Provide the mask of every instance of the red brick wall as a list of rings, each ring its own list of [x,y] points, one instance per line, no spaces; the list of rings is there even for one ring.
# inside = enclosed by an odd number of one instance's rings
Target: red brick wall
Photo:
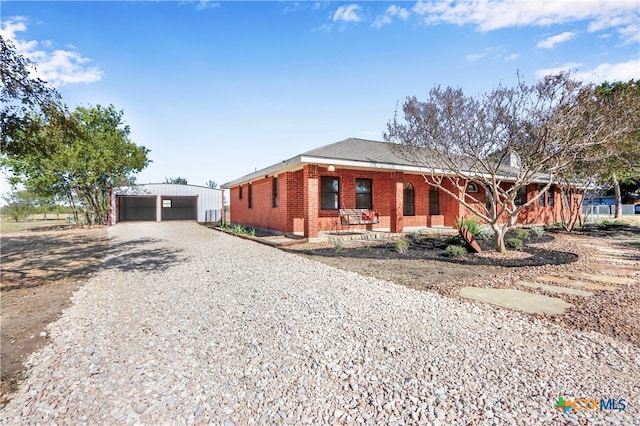
[[[380,223],[369,225],[351,225],[347,229],[392,229],[392,219],[397,227],[429,226],[429,183],[422,175],[405,173],[343,169],[330,171],[326,168],[308,164],[304,170],[282,173],[278,175],[279,197],[279,207],[272,207],[272,176],[252,181],[253,207],[248,209],[248,184],[243,184],[243,199],[239,200],[239,186],[233,187],[230,192],[230,205],[231,222],[251,226],[286,232],[305,232],[312,237],[321,231],[343,230],[347,228],[340,223],[338,210],[322,210],[320,204],[320,177],[325,176],[337,176],[340,183],[339,208],[355,208],[355,178],[372,179],[373,192],[372,196],[373,210],[379,213]],[[546,207],[546,194],[544,207],[538,207],[537,200],[519,216],[519,221],[526,224],[543,223],[553,223],[559,219],[560,195],[556,189],[554,208]],[[444,216],[444,226],[454,227],[456,218],[472,214],[445,191],[439,190],[440,213]],[[414,188],[414,216],[402,216],[402,192],[405,182],[411,182]],[[528,185],[528,199],[537,193],[538,184]],[[305,223],[305,212],[318,219],[314,223]],[[483,204],[485,196],[481,187],[475,195]],[[445,182],[446,189],[456,191],[452,183]]]
[[[239,187],[232,187],[230,193],[230,217],[231,223],[268,229],[286,231],[287,221],[287,207],[288,195],[286,192],[286,183],[284,178],[285,174],[278,175],[278,196],[279,200],[278,207],[273,207],[272,192],[273,184],[273,180],[272,176],[256,180],[251,183],[252,199],[252,207],[248,208],[249,192],[249,184],[243,184],[243,198],[239,200]]]

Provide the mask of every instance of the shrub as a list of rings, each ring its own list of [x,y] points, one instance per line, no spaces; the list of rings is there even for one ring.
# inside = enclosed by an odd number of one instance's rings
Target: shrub
[[[526,229],[517,229],[516,231],[515,229],[515,234],[516,238],[521,240],[523,241],[529,239],[530,235],[530,231]]]
[[[608,226],[613,224],[613,222],[607,219],[603,219],[599,221],[595,224],[600,228],[607,228]]]
[[[446,254],[451,257],[456,257],[461,256],[467,253],[467,251],[465,247],[458,245],[448,245],[445,250]]]
[[[407,251],[409,246],[409,242],[405,239],[399,238],[394,242],[395,250],[399,253],[403,253]]]
[[[485,239],[489,238],[494,235],[494,234],[490,227],[487,227],[485,226],[480,228],[480,232],[479,236],[475,237],[478,239]]]
[[[536,237],[542,237],[544,233],[544,228],[542,227],[535,226],[530,229],[531,233]]]
[[[517,249],[521,248],[523,245],[523,240],[519,238],[515,237],[511,237],[513,238],[508,238],[506,241],[507,245],[512,248]]]
[[[407,237],[411,243],[418,243],[421,239],[421,233],[419,232],[415,232],[411,234],[406,235],[408,236]]]
[[[478,238],[483,235],[483,231],[478,219],[475,215],[467,218],[459,219],[461,218],[456,218],[456,225],[460,228],[466,229],[468,231],[472,234],[474,238]]]
[[[338,252],[342,249],[343,245],[343,240],[337,238],[332,240],[334,247],[334,251],[336,252]]]

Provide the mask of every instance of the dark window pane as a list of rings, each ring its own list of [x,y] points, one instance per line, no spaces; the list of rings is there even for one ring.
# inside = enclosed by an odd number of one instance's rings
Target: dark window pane
[[[278,207],[278,179],[277,177],[273,177],[272,182],[272,204],[273,208]]]
[[[523,205],[526,203],[527,199],[526,186],[523,186],[518,189],[515,200],[514,200],[516,205]]]
[[[542,195],[538,198],[538,206],[540,207],[544,207],[545,203],[545,197],[546,196]],[[544,189],[544,185],[538,185],[538,192],[540,193]]]
[[[339,179],[336,177],[328,177],[324,176],[326,177],[321,177],[321,210],[337,210],[339,207]]]
[[[549,207],[553,207],[554,205],[554,191],[552,187],[550,188],[549,188],[547,196],[548,197],[547,202],[547,206]]]
[[[429,191],[429,214],[432,215],[440,215],[439,200],[439,190],[436,188],[431,188]]]
[[[371,179],[356,179],[356,208],[367,209],[372,209],[372,183]]]
[[[403,200],[403,216],[415,216],[414,201],[414,189],[413,185],[409,181],[404,185]]]

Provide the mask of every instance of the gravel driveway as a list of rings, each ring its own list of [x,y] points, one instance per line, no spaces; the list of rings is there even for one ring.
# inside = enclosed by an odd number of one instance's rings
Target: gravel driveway
[[[127,250],[108,259],[105,267],[75,295],[73,306],[50,328],[51,344],[31,357],[32,373],[14,400],[0,414],[1,423],[116,424],[290,424],[567,424],[638,424],[640,400],[640,349],[595,333],[572,332],[547,322],[530,320],[520,314],[488,306],[453,300],[344,271],[189,223],[123,223],[109,229],[112,238]],[[554,407],[558,398],[626,399],[626,410],[570,410],[566,414]]]

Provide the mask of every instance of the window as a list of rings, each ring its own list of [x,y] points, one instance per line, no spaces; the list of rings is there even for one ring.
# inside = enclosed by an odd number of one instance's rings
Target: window
[[[406,182],[404,186],[403,197],[403,216],[415,216],[414,203],[414,187],[410,182]]]
[[[439,215],[440,213],[439,200],[439,192],[438,188],[431,188],[429,191],[429,215]]]
[[[547,194],[547,207],[554,207],[554,191],[552,187],[550,187]]]
[[[252,208],[252,185],[253,184],[249,183],[248,188],[248,208]]]
[[[239,187],[239,199],[242,200],[243,196],[243,187],[241,184]]]
[[[272,205],[274,208],[278,207],[278,178],[273,176],[272,181]]]
[[[521,186],[518,190],[514,201],[516,205],[520,206],[525,204],[527,200],[527,192],[526,186]]]
[[[372,209],[372,179],[356,179],[356,208],[361,209]]]
[[[540,207],[544,207],[545,205],[545,197],[544,195],[540,195],[538,199],[538,206]],[[543,190],[545,186],[546,185],[540,184],[538,186],[538,193],[541,193]]]
[[[467,190],[468,193],[476,193],[478,192],[478,188],[476,184],[474,183],[468,183]]]
[[[339,207],[339,179],[336,177],[330,177],[323,176],[321,179],[321,210],[337,210]]]

